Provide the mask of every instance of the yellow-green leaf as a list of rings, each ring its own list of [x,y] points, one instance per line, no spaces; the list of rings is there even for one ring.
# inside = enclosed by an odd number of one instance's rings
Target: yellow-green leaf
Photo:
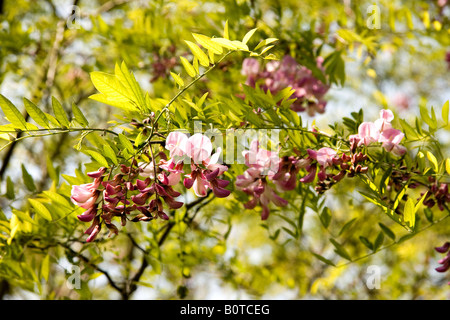
[[[223,53],[223,50],[221,46],[213,41],[212,40],[211,38],[204,35],[192,33],[194,34],[192,34],[195,40],[203,47],[208,50],[211,50],[215,54],[219,55]]]
[[[181,62],[186,71],[190,77],[194,77],[196,76],[196,72],[194,68],[189,62],[186,58],[182,57],[180,57]]]
[[[244,37],[242,41],[243,44],[247,44],[247,43],[253,35],[257,29],[258,28],[253,28],[255,29],[252,29],[248,32],[247,33]]]
[[[170,72],[171,75],[177,84],[181,87],[185,86],[184,85],[184,82],[182,78],[179,75],[172,72]]]
[[[45,128],[49,128],[49,121],[45,115],[44,112],[39,109],[34,103],[29,100],[25,98],[23,98],[25,108],[30,117],[39,125]]]
[[[228,20],[226,20],[224,28],[223,37],[223,38],[228,39],[229,39],[229,31]]]
[[[50,214],[49,210],[45,207],[46,206],[39,201],[34,199],[29,199],[29,201],[31,205],[35,210],[36,213],[43,218],[49,221],[53,220],[52,219],[51,212]]]
[[[438,163],[436,158],[431,152],[427,151],[427,157],[429,161],[433,164],[433,168],[436,173],[439,171],[438,167],[439,169]]]
[[[72,112],[76,122],[77,122],[83,127],[88,127],[89,125],[89,124],[87,120],[79,108],[74,102],[72,105]]]
[[[209,60],[208,56],[194,43],[186,40],[185,41],[189,47],[195,57],[197,57],[201,65],[205,66],[203,67],[208,67],[209,65]]]
[[[105,167],[107,167],[109,166],[108,162],[105,158],[104,156],[99,153],[95,151],[89,150],[85,151],[96,161],[101,165]]]
[[[447,158],[445,164],[446,171],[449,175],[450,173],[450,158]]]
[[[415,206],[414,201],[412,198],[408,198],[408,199],[405,204],[404,209],[404,214],[403,212],[404,218],[404,222],[408,224],[410,228],[413,228],[415,224]]]
[[[55,117],[61,126],[68,128],[70,125],[68,120],[67,115],[63,107],[59,101],[54,97],[52,95],[52,106],[54,114]]]
[[[446,126],[449,122],[449,101],[447,100],[443,106],[442,109],[442,118]]]
[[[227,39],[223,38],[213,38],[210,40],[216,43],[225,48],[233,50],[237,50],[237,48],[235,44],[233,44],[233,42]]]
[[[41,265],[41,269],[40,271],[41,277],[42,277],[46,280],[44,281],[48,281],[50,272],[50,256],[47,254],[43,260]]]
[[[5,116],[11,123],[14,127],[18,129],[25,130],[27,129],[27,124],[24,117],[20,111],[12,104],[12,102],[2,95],[0,93],[0,106],[3,111]]]

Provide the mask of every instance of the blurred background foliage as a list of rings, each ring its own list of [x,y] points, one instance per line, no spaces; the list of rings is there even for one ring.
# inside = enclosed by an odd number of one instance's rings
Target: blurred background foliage
[[[21,0],[0,0],[0,91],[17,106],[23,106],[21,98],[27,97],[49,113],[52,95],[64,102],[67,112],[73,102],[82,109],[92,126],[102,128],[121,114],[118,110],[86,98],[96,92],[88,75],[93,71],[113,72],[116,62],[124,61],[151,97],[169,99],[177,93],[168,71],[182,72],[178,57],[190,53],[182,38],[192,40],[191,32],[220,36],[228,19],[231,37],[240,39],[252,28],[259,28],[252,41],[273,37],[280,39],[273,51],[279,58],[288,53],[305,65],[311,64],[319,53],[324,56],[337,51],[345,63],[345,71],[327,93],[328,103],[324,114],[309,117],[302,114],[303,120],[323,128],[362,108],[366,120],[373,120],[381,108],[389,108],[402,118],[413,122],[421,106],[433,106],[438,109],[450,98],[450,62],[447,54],[450,50],[450,8],[446,1],[371,1],[277,0],[167,1],[111,0],[107,1]],[[32,298],[57,299],[248,299],[449,299],[448,275],[437,274],[434,270],[440,257],[432,248],[450,239],[449,221],[434,226],[399,244],[388,245],[395,240],[385,234],[379,224],[393,229],[396,242],[406,232],[354,191],[355,185],[348,183],[332,189],[319,199],[314,193],[273,214],[266,222],[261,222],[259,213],[244,209],[239,201],[215,199],[206,205],[189,208],[197,213],[190,223],[177,223],[177,212],[173,224],[165,225],[160,221],[147,224],[129,224],[118,236],[86,245],[81,238],[84,226],[71,215],[46,230],[16,239],[8,248],[0,247],[0,297],[4,299]],[[20,208],[26,198],[48,189],[70,188],[61,181],[60,174],[72,175],[88,158],[73,149],[78,137],[72,133],[25,141],[3,151],[0,172],[2,196],[0,200],[4,222],[11,216],[11,207]],[[229,59],[190,92],[193,97],[208,90],[214,97],[241,93],[245,78],[241,74],[243,55]],[[369,265],[379,266],[381,271],[380,288],[371,290],[366,286]],[[366,9],[375,3],[380,10],[380,29],[369,29],[366,22],[372,13]],[[81,286],[72,290],[66,285],[74,265],[81,267]],[[337,239],[354,259],[350,262],[334,253],[330,238]],[[357,239],[361,236],[388,247],[374,254]],[[450,142],[448,128],[440,134],[441,152],[447,154]],[[36,189],[24,185],[22,163],[33,178]],[[328,258],[336,267],[325,263],[312,253]],[[316,211],[308,207],[315,204],[320,206]]]

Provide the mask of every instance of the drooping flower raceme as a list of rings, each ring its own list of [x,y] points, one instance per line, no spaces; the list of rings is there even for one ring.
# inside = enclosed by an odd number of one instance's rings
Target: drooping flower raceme
[[[285,167],[280,171],[281,158],[280,160],[278,153],[270,151],[260,148],[258,140],[253,140],[249,150],[243,152],[245,159],[245,164],[249,167],[243,174],[236,177],[236,184],[237,189],[253,197],[243,206],[248,209],[254,209],[258,204],[262,206],[261,220],[267,219],[270,213],[269,204],[272,203],[279,207],[287,206],[288,202],[285,199],[281,198],[269,184],[269,181],[276,182],[279,188],[286,190],[295,188],[295,181],[293,188],[290,176],[286,178],[286,174],[291,174],[290,167],[288,173]],[[282,162],[282,167],[286,164]]]
[[[253,58],[248,58],[244,60],[242,67],[241,73],[247,77],[246,84],[255,88],[256,83],[261,83],[260,87],[266,91],[270,90],[271,93],[275,94],[284,89],[290,87],[295,90],[290,99],[297,99],[291,106],[292,110],[299,112],[306,111],[311,116],[317,113],[324,113],[327,102],[323,99],[330,87],[314,77],[311,70],[297,63],[293,57],[287,55],[280,61],[272,61],[268,63],[262,71],[261,66],[258,60]],[[317,67],[323,71],[322,65],[323,61],[323,57],[317,57]]]
[[[114,234],[118,234],[118,229],[111,220],[115,217],[119,217],[123,226],[127,223],[128,215],[134,212],[139,212],[130,221],[149,221],[159,218],[168,220],[170,216],[164,211],[165,205],[170,209],[178,209],[184,204],[174,199],[182,194],[172,188],[181,181],[184,173],[183,185],[187,188],[192,188],[197,196],[205,197],[210,189],[216,197],[227,197],[231,192],[225,189],[230,182],[219,178],[229,167],[219,163],[221,151],[220,147],[212,154],[213,147],[210,138],[201,134],[196,134],[188,138],[183,132],[173,132],[168,135],[165,145],[171,159],[167,159],[165,152],[159,152],[149,163],[133,161],[129,166],[123,164],[119,166],[120,171],[111,178],[105,180],[105,176],[112,177],[112,172],[106,174],[107,169],[103,167],[97,171],[86,174],[95,180],[89,184],[73,185],[71,199],[74,204],[85,209],[84,213],[78,216],[79,220],[85,222],[93,221],[91,225],[85,232],[89,235],[86,241],[93,241],[98,235],[103,224]],[[190,163],[191,172],[185,175],[184,168],[185,163]]]

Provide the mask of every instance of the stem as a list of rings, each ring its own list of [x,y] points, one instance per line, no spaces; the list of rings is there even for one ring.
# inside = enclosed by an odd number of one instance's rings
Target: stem
[[[65,133],[81,131],[91,131],[89,132],[97,131],[101,131],[110,133],[115,135],[119,135],[113,131],[107,129],[91,128],[93,129],[81,128],[72,128],[68,129],[60,128],[55,128],[51,129],[38,129],[23,131],[19,131],[19,133],[26,132],[48,132],[43,134],[38,134],[32,135],[32,134],[16,138],[12,141],[8,142],[7,144],[0,148],[0,152],[9,146],[15,145],[18,142],[27,138],[32,138],[48,136]],[[16,131],[0,131],[3,132],[18,132]],[[58,131],[56,132],[50,132],[52,131]]]

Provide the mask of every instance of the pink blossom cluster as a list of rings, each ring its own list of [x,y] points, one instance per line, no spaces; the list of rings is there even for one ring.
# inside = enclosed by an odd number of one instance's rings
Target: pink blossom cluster
[[[397,156],[401,156],[406,152],[406,148],[400,144],[401,140],[403,139],[404,135],[401,131],[392,127],[391,122],[394,118],[392,111],[388,110],[380,110],[380,118],[373,122],[362,122],[358,128],[358,134],[349,136],[349,139],[352,145],[352,149],[358,146],[365,145],[367,146],[373,143],[381,142],[385,150],[392,153]]]
[[[166,147],[170,152],[171,159],[163,163],[160,167],[170,172],[169,180],[178,180],[180,179],[184,162],[190,162],[191,172],[184,177],[183,184],[187,189],[193,188],[195,194],[200,197],[206,197],[208,189],[212,190],[215,196],[220,198],[227,197],[231,192],[224,188],[229,184],[228,180],[219,179],[218,177],[228,170],[227,166],[219,163],[221,148],[217,148],[216,152],[212,154],[213,147],[210,139],[205,135],[198,133],[188,138],[186,134],[179,132],[172,132],[167,136],[166,143]],[[172,174],[175,178],[171,179]]]
[[[164,212],[165,205],[170,209],[179,209],[184,203],[174,199],[182,194],[172,188],[179,183],[184,172],[184,162],[190,163],[191,172],[185,175],[183,183],[186,188],[192,188],[197,196],[205,197],[209,188],[216,197],[227,197],[231,191],[224,189],[230,182],[219,178],[229,167],[218,163],[221,151],[219,147],[216,153],[212,154],[212,144],[209,138],[201,134],[196,134],[188,138],[185,134],[178,132],[171,132],[166,139],[166,149],[169,150],[170,160],[163,151],[157,154],[155,158],[159,158],[159,162],[153,161],[138,164],[135,160],[130,166],[120,165],[120,171],[112,179],[106,180],[107,169],[103,167],[95,172],[86,173],[95,180],[89,184],[76,185],[72,186],[71,200],[74,204],[84,208],[85,212],[78,216],[79,221],[92,222],[92,225],[84,232],[89,235],[86,241],[89,242],[95,239],[104,223],[111,233],[118,234],[118,229],[112,222],[112,218],[119,217],[123,226],[127,223],[127,215],[135,211],[140,212],[130,221],[150,221],[157,218],[168,220],[169,216]]]
[[[260,147],[259,141],[253,140],[250,146],[250,151],[244,151],[245,163],[248,168],[243,174],[236,177],[236,184],[237,189],[244,192],[253,198],[243,205],[246,209],[253,209],[259,204],[262,208],[261,220],[266,220],[270,213],[269,204],[272,203],[279,207],[284,207],[289,203],[276,193],[292,190],[296,187],[297,174],[299,169],[296,157],[288,157],[280,158],[277,152],[268,151]],[[276,190],[270,186],[269,181],[274,184]]]
[[[261,83],[260,87],[266,91],[269,90],[273,95],[290,86],[295,91],[290,98],[297,100],[291,105],[291,109],[297,112],[306,111],[312,117],[316,112],[320,113],[324,113],[327,102],[323,99],[330,87],[314,77],[311,70],[297,63],[295,59],[289,55],[285,55],[281,61],[272,61],[266,64],[265,68],[261,69],[261,65],[257,59],[251,58],[245,59],[243,63],[241,73],[247,77],[246,84],[253,87],[257,84]],[[323,62],[323,57],[317,57],[317,65],[319,69],[323,70],[322,64]]]
[[[450,242],[446,242],[443,246],[434,248],[436,251],[443,254],[447,253],[445,257],[437,262],[440,264],[441,264],[441,266],[434,269],[439,272],[445,272],[449,270],[450,268]],[[450,285],[450,282],[447,283]]]

